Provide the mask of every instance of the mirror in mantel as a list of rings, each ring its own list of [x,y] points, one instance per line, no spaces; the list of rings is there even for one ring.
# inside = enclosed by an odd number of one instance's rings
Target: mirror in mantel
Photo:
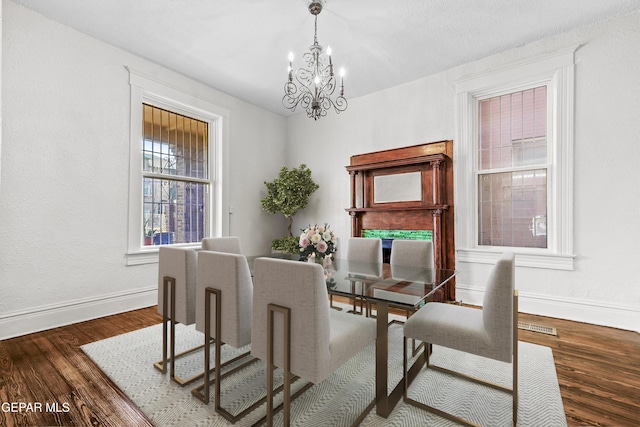
[[[421,201],[422,197],[421,172],[413,172],[393,174],[378,175],[374,176],[373,191],[374,189],[374,203],[408,202],[409,201]]]

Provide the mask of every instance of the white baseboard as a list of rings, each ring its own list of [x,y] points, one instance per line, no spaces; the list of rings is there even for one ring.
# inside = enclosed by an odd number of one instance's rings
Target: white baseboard
[[[152,286],[143,289],[93,298],[80,299],[62,304],[43,306],[26,311],[0,314],[0,340],[6,339],[27,334],[141,308],[157,305],[157,286]],[[519,292],[519,311],[527,313],[640,332],[640,307],[634,306],[546,296]],[[470,287],[457,283],[456,288],[457,300],[468,304],[481,306],[484,294],[482,289]]]
[[[519,291],[519,312],[563,319],[633,331],[640,332],[640,307],[622,304],[615,304],[597,301],[575,299],[571,298],[532,294]],[[456,283],[456,299],[465,303],[481,306],[484,294],[483,289],[468,287],[463,284]]]
[[[147,288],[114,294],[103,295],[99,297],[85,298],[59,304],[43,306],[18,312],[3,313],[0,317],[0,340],[6,339],[31,333],[124,312],[141,308],[157,305],[157,286],[152,286]]]

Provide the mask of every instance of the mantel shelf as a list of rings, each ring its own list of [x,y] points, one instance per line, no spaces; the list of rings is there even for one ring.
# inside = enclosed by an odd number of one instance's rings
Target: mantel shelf
[[[425,205],[423,206],[413,206],[409,207],[405,206],[379,206],[364,208],[348,208],[344,211],[351,212],[365,212],[398,211],[402,211],[425,210],[448,210],[450,205]]]

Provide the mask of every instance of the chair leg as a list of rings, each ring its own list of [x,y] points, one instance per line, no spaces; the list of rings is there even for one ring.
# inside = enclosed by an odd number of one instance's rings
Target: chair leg
[[[210,295],[215,295],[216,299],[216,323],[215,327],[216,331],[215,348],[215,387],[214,391],[215,405],[216,412],[232,423],[236,422],[262,403],[258,402],[235,416],[222,407],[221,396],[221,385],[223,377],[243,368],[258,361],[258,358],[253,358],[232,370],[223,376],[222,374],[221,353],[222,339],[221,341],[222,304],[221,291],[209,287],[205,289],[206,298],[205,303],[205,318],[210,316]],[[205,337],[209,337],[210,331],[206,331],[210,326],[210,322],[205,320]],[[247,352],[233,360],[236,360],[250,354]],[[205,363],[206,370],[208,373],[208,359]],[[205,381],[207,392],[208,396],[208,382]],[[206,360],[209,357],[207,352]]]
[[[162,279],[162,360],[154,363],[153,366],[164,374],[167,373],[167,365],[169,365],[169,378],[183,387],[188,384],[202,377],[203,373],[197,374],[190,378],[182,378],[175,374],[175,363],[176,359],[204,348],[200,345],[192,348],[181,353],[176,354],[176,324],[175,320],[176,314],[176,279],[165,275]],[[170,347],[168,356],[167,354],[167,347]],[[171,340],[169,344],[169,336]]]
[[[517,425],[518,395],[518,291],[515,289],[513,299],[513,347],[512,370],[513,368],[512,377],[512,400],[513,398],[512,407],[512,420],[513,426]]]
[[[216,311],[215,324],[215,354],[214,359],[215,367],[213,371],[215,375],[215,387],[214,391],[215,407],[216,412],[232,423],[234,423],[262,404],[264,400],[259,401],[236,416],[232,414],[222,407],[221,396],[221,383],[224,378],[240,370],[249,365],[258,361],[257,358],[252,357],[247,361],[232,369],[222,374],[222,368],[243,358],[251,354],[246,352],[221,364],[221,348],[223,344],[221,337],[222,306],[221,291],[207,286],[205,289],[205,341],[204,346],[205,350],[204,355],[204,384],[192,390],[192,394],[208,405],[210,401],[210,386],[212,382],[210,378],[211,372],[210,365],[211,329],[211,297],[215,295],[215,307]]]
[[[340,311],[342,311],[342,309],[341,307],[337,307],[333,305],[333,294],[331,294],[329,295],[330,303],[330,307],[335,310]]]
[[[175,295],[176,291],[175,282],[175,278],[167,276],[163,277],[163,321],[162,360],[153,363],[154,367],[163,373],[167,373],[167,365],[169,365],[169,371],[171,380],[177,383],[182,387],[202,377],[202,373],[186,379],[178,376],[175,372],[175,360],[183,356],[194,352],[203,348],[202,345],[187,350],[178,354],[175,353]],[[167,347],[169,347],[169,354],[167,354]],[[170,334],[170,341],[168,337]]]
[[[284,427],[290,426],[290,405],[291,401],[290,388],[291,379],[290,368],[290,348],[291,328],[290,321],[291,317],[290,308],[284,307],[274,304],[268,304],[267,335],[268,333],[267,342],[267,427],[273,426],[273,416],[274,412],[273,405],[273,398],[274,394],[273,385],[273,372],[275,368],[273,357],[274,331],[274,315],[276,312],[284,315],[284,341],[283,364],[284,378],[283,382],[284,414]]]
[[[407,350],[407,342],[408,338],[404,337],[403,338],[403,384],[404,382],[403,391],[403,399],[407,399],[408,387],[408,371],[407,367],[408,363]]]
[[[216,402],[216,412],[220,403],[220,372],[221,328],[221,291],[217,289],[213,289],[208,287],[205,290],[205,340],[206,343],[211,336],[211,295],[215,296],[216,319],[215,326],[215,354],[214,358],[215,368],[215,377],[216,385],[214,395]],[[205,344],[204,364],[205,376],[204,400],[208,403],[210,399],[210,393],[208,385],[210,381],[210,344]]]
[[[517,350],[514,350],[513,369],[514,375],[513,389],[461,373],[444,368],[430,363],[430,356],[432,352],[432,343],[424,343],[425,363],[428,369],[431,369],[452,375],[505,392],[509,393],[513,395],[513,411],[512,420],[514,427],[517,422]],[[405,390],[403,396],[404,402],[465,426],[477,427],[477,425],[461,418],[420,402],[412,399],[408,395],[408,389],[405,382]],[[404,355],[403,366],[405,378],[407,374],[406,358],[408,337],[405,337],[403,346]]]
[[[260,424],[266,420],[268,426],[273,425],[273,415],[284,408],[284,426],[290,426],[290,403],[310,388],[313,384],[309,383],[300,388],[297,392],[291,395],[291,383],[296,381],[299,377],[292,375],[290,371],[290,337],[291,323],[290,309],[269,303],[268,310],[267,369],[267,389],[266,396],[256,402],[235,416],[221,406],[221,383],[224,378],[259,360],[253,357],[248,361],[222,374],[222,368],[228,364],[235,362],[250,354],[250,352],[242,354],[224,363],[220,361],[221,347],[224,343],[217,338],[221,336],[221,291],[209,287],[205,289],[205,337],[211,337],[210,322],[211,308],[211,296],[216,295],[216,339],[213,339],[215,346],[215,367],[213,371],[215,375],[215,408],[218,413],[233,424],[266,402],[267,406],[267,415],[255,424]],[[273,317],[276,312],[284,314],[284,380],[282,385],[273,389],[273,373],[276,368],[273,362]],[[192,390],[192,394],[204,402],[209,404],[209,388],[211,384],[210,377],[210,341],[205,346],[205,383],[201,386]],[[283,390],[283,403],[276,408],[273,407],[273,397]]]

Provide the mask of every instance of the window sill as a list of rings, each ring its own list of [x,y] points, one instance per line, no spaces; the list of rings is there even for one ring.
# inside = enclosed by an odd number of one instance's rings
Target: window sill
[[[540,253],[533,253],[519,252],[511,248],[505,248],[504,251],[513,250],[516,255],[516,266],[525,267],[572,271],[574,270],[574,263],[575,255]],[[499,258],[503,251],[474,249],[460,249],[456,251],[457,253],[457,260],[460,262],[477,263],[494,264]]]
[[[132,266],[150,264],[158,263],[159,251],[159,245],[150,249],[146,249],[135,252],[129,252],[125,254],[126,266]],[[201,249],[201,245],[199,242],[196,244],[191,244],[171,245],[171,247],[191,248],[197,251]]]
[[[126,265],[129,266],[142,265],[147,264],[158,263],[158,258],[159,252],[156,248],[155,250],[143,251],[139,252],[127,253],[125,255],[126,261]]]

